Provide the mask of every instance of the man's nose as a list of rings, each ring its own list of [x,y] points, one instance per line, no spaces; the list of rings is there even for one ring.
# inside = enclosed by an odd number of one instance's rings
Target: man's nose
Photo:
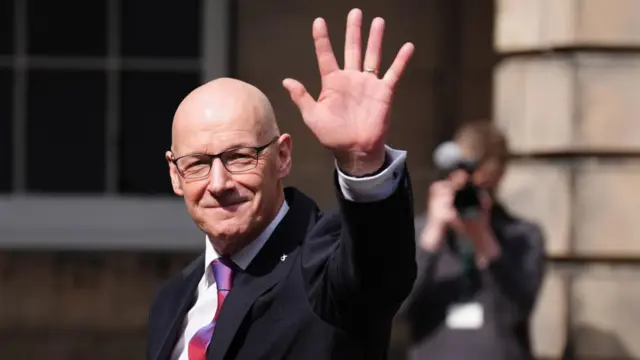
[[[211,170],[209,176],[209,180],[208,189],[211,193],[218,194],[224,192],[228,190],[233,187],[232,180],[230,174],[226,169],[220,159],[214,159],[211,166]]]

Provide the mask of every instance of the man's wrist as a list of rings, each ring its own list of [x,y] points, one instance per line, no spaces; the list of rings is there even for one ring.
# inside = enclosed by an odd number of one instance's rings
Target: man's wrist
[[[388,158],[384,147],[380,150],[378,150],[369,154],[349,152],[342,154],[335,154],[334,156],[338,167],[345,175],[353,177],[362,177],[373,176],[385,169]]]
[[[421,234],[419,243],[421,248],[426,251],[430,252],[434,252],[438,251],[440,247],[446,231],[446,226],[441,224],[433,223],[428,223],[423,230]]]

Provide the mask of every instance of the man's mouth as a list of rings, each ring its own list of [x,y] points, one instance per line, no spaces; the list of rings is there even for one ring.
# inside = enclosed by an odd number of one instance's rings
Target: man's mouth
[[[235,199],[237,200],[227,201],[219,203],[217,207],[221,208],[226,209],[239,206],[247,202],[247,200],[245,199]]]

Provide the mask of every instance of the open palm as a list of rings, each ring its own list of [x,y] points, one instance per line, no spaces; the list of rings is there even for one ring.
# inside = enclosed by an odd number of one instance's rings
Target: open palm
[[[361,65],[361,40],[362,12],[358,9],[354,9],[348,15],[346,32],[344,69],[340,69],[333,52],[325,21],[319,17],[313,24],[313,35],[321,78],[322,90],[316,102],[301,83],[292,79],[284,79],[283,84],[300,110],[306,124],[322,144],[336,153],[369,154],[380,150],[384,151],[384,143],[389,124],[389,111],[394,89],[414,50],[413,44],[407,43],[401,48],[393,63],[382,79],[378,78],[378,71],[384,27],[384,20],[380,18],[373,19],[364,61],[364,72]]]

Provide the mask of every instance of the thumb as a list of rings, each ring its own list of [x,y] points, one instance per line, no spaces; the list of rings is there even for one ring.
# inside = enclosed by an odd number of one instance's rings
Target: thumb
[[[293,79],[287,78],[282,83],[285,88],[289,93],[292,100],[297,106],[303,115],[311,110],[315,106],[316,102],[307,91],[305,87],[298,81]]]

